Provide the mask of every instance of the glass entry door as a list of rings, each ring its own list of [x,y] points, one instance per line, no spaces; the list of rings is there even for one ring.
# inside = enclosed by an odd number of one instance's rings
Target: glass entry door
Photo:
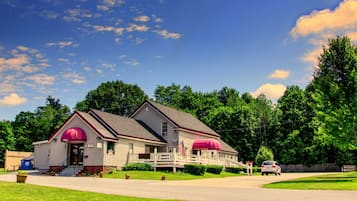
[[[70,165],[83,165],[83,157],[84,147],[84,143],[80,143],[78,144],[70,144]]]

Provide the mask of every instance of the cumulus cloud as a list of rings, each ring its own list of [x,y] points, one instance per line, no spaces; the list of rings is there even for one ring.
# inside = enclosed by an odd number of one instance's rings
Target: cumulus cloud
[[[276,69],[273,73],[269,75],[270,78],[283,80],[287,79],[290,75],[290,71],[286,70],[284,70]]]
[[[286,89],[286,86],[282,84],[276,84],[266,83],[261,86],[255,91],[250,93],[253,97],[257,97],[262,94],[264,94],[267,98],[276,100],[277,99],[281,97],[284,93]]]
[[[351,40],[352,41],[357,41],[357,31],[355,32],[353,32],[347,33],[347,35]]]
[[[318,59],[321,54],[323,51],[322,47],[319,46],[314,49],[310,50],[304,54],[304,56],[302,58],[303,61],[313,64],[316,66],[318,62]]]
[[[44,74],[37,74],[28,76],[23,79],[25,80],[29,80],[33,81],[37,84],[44,85],[50,85],[54,84],[55,78],[54,76],[49,75],[42,73]]]
[[[100,5],[98,5],[96,6],[98,10],[105,11],[109,11],[114,7],[120,6],[126,3],[125,2],[124,0],[102,0]]]
[[[181,38],[181,34],[177,33],[169,32],[168,31],[164,29],[165,30],[155,30],[154,32],[156,33],[165,39],[179,39]]]
[[[130,24],[126,29],[128,32],[138,31],[141,32],[145,32],[149,30],[149,27],[145,25]]]
[[[72,82],[73,83],[78,84],[82,84],[86,82],[86,79],[82,76],[77,73],[71,72],[67,73],[66,73],[62,76],[66,79]]]
[[[26,103],[27,101],[27,99],[19,96],[19,95],[15,93],[11,93],[10,95],[6,96],[2,99],[0,99],[0,106],[14,106]]]
[[[78,7],[74,8],[72,8],[65,10],[65,16],[63,16],[63,20],[67,21],[68,22],[78,22],[83,20],[81,19],[96,18],[102,16],[98,13],[93,13],[89,10]]]
[[[98,32],[113,32],[119,35],[121,35],[124,31],[125,29],[123,28],[111,26],[105,26],[97,25],[93,25],[93,29]]]
[[[146,22],[150,21],[150,17],[148,16],[136,16],[134,19],[134,21],[142,22]]]
[[[323,32],[327,30],[338,30],[355,27],[357,24],[357,0],[346,0],[341,2],[337,8],[333,10],[327,9],[322,10],[318,11],[314,11],[308,15],[301,16],[297,21],[295,26],[290,32],[293,37],[304,36],[311,34],[317,34]]]

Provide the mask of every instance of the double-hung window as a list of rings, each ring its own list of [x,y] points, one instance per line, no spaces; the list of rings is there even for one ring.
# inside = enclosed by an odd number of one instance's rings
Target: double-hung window
[[[162,122],[161,127],[161,135],[163,136],[167,136],[168,128],[167,122]]]

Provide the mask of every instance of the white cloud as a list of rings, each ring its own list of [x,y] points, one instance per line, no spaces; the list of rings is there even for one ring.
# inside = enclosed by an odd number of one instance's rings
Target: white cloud
[[[98,10],[105,11],[110,11],[111,8],[123,5],[124,3],[125,5],[125,1],[123,0],[102,0],[100,5],[98,5],[96,6]]]
[[[142,22],[146,22],[150,21],[150,17],[148,16],[136,16],[134,19],[134,21]]]
[[[355,32],[353,32],[347,33],[347,35],[351,40],[352,41],[357,41],[357,31]]]
[[[137,45],[141,44],[146,40],[138,37],[136,38],[135,39],[135,44]]]
[[[81,8],[78,5],[76,8],[72,8],[65,10],[65,16],[63,16],[63,20],[67,21],[68,22],[77,22],[82,21],[82,19],[96,18],[102,16],[98,13],[93,13],[89,10]]]
[[[286,86],[282,84],[275,84],[267,83],[262,85],[255,91],[250,93],[253,97],[257,97],[262,94],[264,94],[267,98],[272,99],[277,99],[281,97],[284,93],[286,89]]]
[[[133,60],[129,61],[125,61],[124,64],[131,65],[131,66],[135,66],[140,65],[140,62],[136,61],[137,60]]]
[[[42,17],[49,19],[56,19],[60,16],[59,15],[57,12],[48,10],[45,10],[39,13],[41,14],[38,14]]]
[[[98,5],[96,6],[98,10],[105,11],[109,10],[110,8],[108,6],[102,5]]]
[[[2,99],[0,99],[0,106],[14,106],[26,103],[27,101],[27,99],[19,96],[19,95],[15,93],[11,93],[10,95],[6,96]]]
[[[304,36],[311,34],[316,34],[321,33],[328,30],[338,30],[355,27],[357,24],[357,0],[346,0],[341,2],[338,7],[334,10],[326,9],[318,11],[314,11],[308,15],[301,16],[297,21],[295,26],[290,32],[293,37]]]
[[[56,77],[45,74],[35,74],[37,75],[33,75],[25,77],[24,80],[29,80],[33,81],[37,84],[44,85],[50,85],[54,84],[55,78]]]
[[[85,66],[84,65],[83,70],[88,72],[92,70],[91,69],[89,66]]]
[[[287,79],[290,75],[290,71],[286,70],[276,69],[273,73],[269,75],[270,78],[283,80]]]
[[[57,60],[61,62],[68,63],[69,63],[69,59],[65,58],[58,58]]]
[[[76,44],[72,41],[61,41],[57,42],[49,42],[48,41],[47,46],[57,46],[61,48],[73,46],[74,47],[78,46],[78,44]]]
[[[18,49],[22,51],[26,51],[30,49],[29,48],[24,46],[17,46],[17,50]]]
[[[181,38],[181,34],[177,33],[169,32],[168,31],[164,29],[165,30],[155,30],[154,32],[161,36],[165,39],[179,39]]]
[[[67,73],[62,76],[67,79],[73,83],[78,84],[82,84],[86,82],[86,79],[82,76],[77,73],[71,72]]]
[[[31,73],[36,72],[40,70],[40,68],[32,66],[24,66],[22,69],[23,71],[27,73]]]
[[[304,55],[302,58],[303,61],[313,64],[315,66],[317,66],[318,62],[318,59],[321,54],[323,51],[322,47],[320,46],[318,46],[314,49],[310,50],[306,53]]]
[[[138,31],[141,32],[145,32],[149,30],[149,27],[145,25],[130,24],[126,29],[128,32]]]
[[[125,29],[123,28],[111,26],[105,26],[97,25],[93,25],[94,30],[98,32],[113,32],[119,35],[121,35],[124,31]]]
[[[5,94],[12,93],[15,91],[15,87],[11,82],[13,79],[14,78],[10,78],[6,77],[4,81],[3,79],[3,82],[0,83],[0,94]]]

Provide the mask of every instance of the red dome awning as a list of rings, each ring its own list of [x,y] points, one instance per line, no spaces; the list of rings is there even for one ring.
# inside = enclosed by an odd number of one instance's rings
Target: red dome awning
[[[65,130],[61,137],[61,140],[62,142],[67,141],[71,142],[76,141],[80,141],[82,142],[87,140],[87,138],[86,134],[82,129],[77,127],[72,127],[74,128],[70,128],[66,130]]]
[[[221,144],[218,140],[209,138],[210,139],[198,139],[194,141],[192,148],[194,150],[200,150],[204,149],[209,150],[220,150],[222,149],[222,145]]]

